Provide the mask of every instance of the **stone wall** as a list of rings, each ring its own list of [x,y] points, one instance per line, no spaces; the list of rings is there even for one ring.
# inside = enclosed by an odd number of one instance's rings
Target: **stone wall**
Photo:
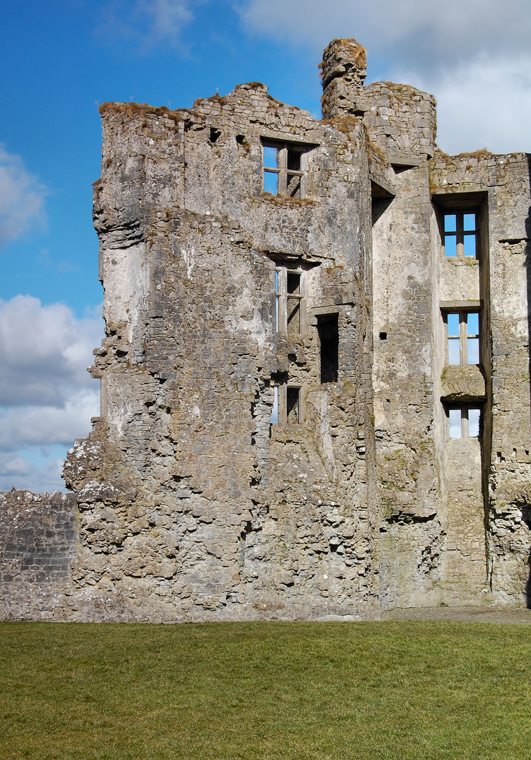
[[[271,617],[303,618],[371,614],[377,609],[377,514],[367,489],[373,457],[370,369],[371,358],[369,242],[366,237],[370,206],[367,142],[362,122],[355,118],[340,130],[318,123],[306,113],[273,100],[262,85],[241,85],[230,96],[197,102],[191,112],[112,104],[103,107],[104,155],[101,180],[95,191],[95,219],[101,242],[100,270],[105,290],[106,341],[97,353],[93,374],[102,378],[102,418],[91,437],[77,446],[66,465],[67,483],[76,490],[81,516],[81,546],[74,578],[80,615],[99,616],[90,606],[96,594],[109,615],[123,619],[225,619]],[[303,190],[293,198],[264,192],[263,145],[265,141],[302,151]],[[300,277],[300,324],[293,329],[276,324],[275,277]],[[337,324],[338,377],[322,383],[319,325],[332,318]],[[298,390],[298,420],[291,420],[285,407],[289,388]],[[276,393],[279,400],[280,421],[270,424]]]
[[[65,604],[65,592],[69,591],[70,573],[77,549],[78,529],[78,514],[74,495],[58,493],[37,495],[29,492],[12,490],[0,493],[0,618],[5,620],[22,618],[41,619],[61,619],[63,615],[62,608]]]
[[[531,543],[529,509],[530,458],[529,311],[528,237],[529,231],[528,212],[531,202],[528,156],[521,154],[499,156],[480,151],[453,157],[438,153],[432,163],[431,182],[435,197],[460,200],[477,210],[480,221],[481,250],[477,265],[480,271],[479,292],[482,322],[482,368],[485,378],[484,390],[478,390],[477,399],[484,398],[482,431],[479,440],[481,445],[483,509],[475,533],[476,552],[486,540],[487,568],[484,595],[502,603],[528,604],[529,555]],[[469,298],[477,299],[475,287],[468,283]],[[466,480],[466,461],[461,457],[461,477]],[[473,272],[466,266],[468,280]]]

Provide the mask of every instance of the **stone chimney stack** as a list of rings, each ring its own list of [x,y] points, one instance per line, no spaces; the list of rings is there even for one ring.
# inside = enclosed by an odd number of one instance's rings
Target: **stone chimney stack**
[[[322,107],[323,119],[358,113],[365,110],[362,105],[362,94],[363,84],[366,77],[366,50],[353,39],[336,39],[329,43],[324,51],[321,65],[323,85]]]

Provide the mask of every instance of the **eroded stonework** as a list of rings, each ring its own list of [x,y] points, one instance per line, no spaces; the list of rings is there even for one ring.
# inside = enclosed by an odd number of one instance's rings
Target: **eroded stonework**
[[[178,621],[193,620],[367,618],[393,607],[504,603],[526,605],[531,517],[531,455],[528,323],[528,253],[529,167],[527,154],[495,156],[485,151],[450,158],[435,147],[435,98],[408,86],[380,82],[365,87],[365,51],[353,40],[336,40],[325,50],[323,64],[323,121],[273,99],[261,83],[240,84],[230,95],[196,101],[192,109],[175,111],[130,103],[103,105],[103,174],[94,187],[94,223],[99,236],[106,335],[90,373],[101,379],[102,407],[91,434],[70,451],[63,474],[73,497],[4,493],[4,510],[29,502],[44,514],[68,506],[69,541],[60,543],[52,527],[49,542],[61,573],[47,580],[46,604],[37,602],[39,578],[5,570],[1,615],[5,618]],[[24,543],[18,524],[6,520],[3,562],[9,564]]]

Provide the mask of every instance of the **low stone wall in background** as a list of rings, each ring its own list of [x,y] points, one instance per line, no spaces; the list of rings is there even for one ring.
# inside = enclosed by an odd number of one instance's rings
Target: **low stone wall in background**
[[[78,510],[74,494],[53,493],[35,494],[28,491],[13,490],[8,492],[0,492],[0,620],[33,619],[54,619],[54,609],[64,606],[64,592],[70,584],[70,568],[75,555],[78,537]]]

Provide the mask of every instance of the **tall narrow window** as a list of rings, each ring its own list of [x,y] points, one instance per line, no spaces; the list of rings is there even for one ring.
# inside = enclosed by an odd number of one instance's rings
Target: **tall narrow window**
[[[479,314],[470,312],[466,314],[466,347],[467,351],[466,360],[467,364],[480,364],[479,347]]]
[[[274,424],[278,423],[279,419],[279,390],[278,386],[274,386],[273,391],[274,393],[272,410],[270,418],[270,424]]]
[[[446,318],[447,332],[447,338],[448,358],[447,363],[451,365],[457,365],[461,364],[461,350],[460,327],[460,315],[457,313],[449,313]]]
[[[295,424],[300,422],[300,402],[299,404],[300,389],[297,387],[288,386],[286,390],[286,420],[288,424]]]
[[[291,335],[298,335],[304,333],[305,323],[305,313],[304,272],[289,265],[279,265],[275,272],[275,316],[276,332],[285,333]]]
[[[276,196],[278,193],[278,178],[279,174],[278,157],[278,151],[276,147],[264,145],[263,149],[264,155],[264,191]]]
[[[280,280],[280,270],[277,268],[275,271],[275,332],[280,332],[279,319],[280,300],[282,296]]]
[[[288,334],[301,334],[301,301],[302,297],[301,290],[301,274],[298,272],[287,271],[287,330]]]
[[[444,317],[446,332],[446,364],[453,365],[480,364],[479,316],[479,312],[446,312]]]
[[[475,258],[477,255],[477,215],[473,213],[456,212],[444,215],[444,248],[446,257],[467,258]]]
[[[289,143],[262,139],[263,149],[264,191],[276,195],[283,195],[299,199],[303,197],[303,191],[302,184],[305,173],[302,163],[304,154],[314,147],[297,143]]]
[[[317,321],[320,349],[320,369],[321,383],[335,383],[338,379],[338,353],[339,343],[338,320],[338,314],[318,315]]]

